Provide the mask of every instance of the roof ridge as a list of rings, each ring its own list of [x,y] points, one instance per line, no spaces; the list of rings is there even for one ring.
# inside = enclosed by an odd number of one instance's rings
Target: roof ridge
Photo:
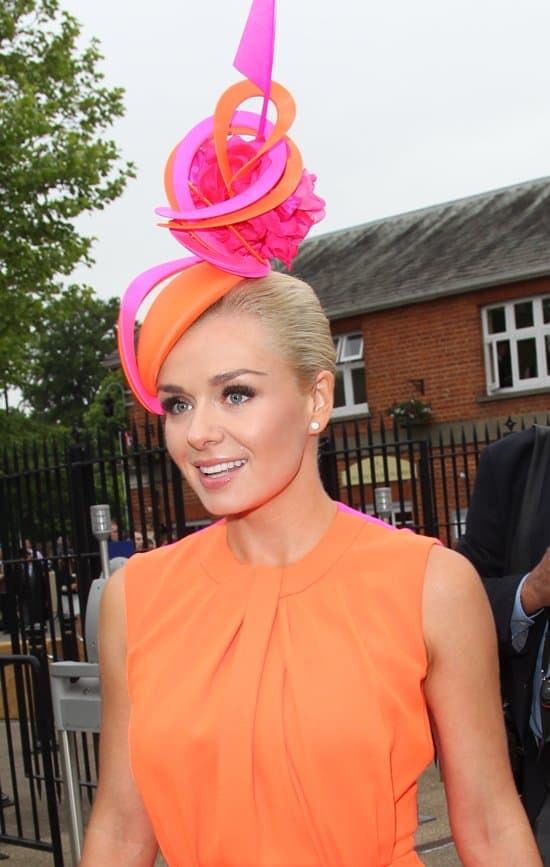
[[[484,199],[489,200],[505,193],[510,193],[521,188],[533,188],[543,184],[550,184],[550,175],[515,183],[511,185],[496,188],[430,205],[412,209],[350,226],[317,234],[305,240],[301,246],[301,250],[319,241],[325,241],[329,238],[341,235],[358,233],[372,227],[397,221],[443,210],[453,205],[473,203]]]
[[[528,181],[383,219],[352,228],[315,237],[305,242],[293,263],[292,273],[298,274],[315,288],[329,316],[351,315],[406,304],[506,283],[546,278],[535,290],[548,293],[550,289],[550,246],[548,239],[550,224],[550,177]]]

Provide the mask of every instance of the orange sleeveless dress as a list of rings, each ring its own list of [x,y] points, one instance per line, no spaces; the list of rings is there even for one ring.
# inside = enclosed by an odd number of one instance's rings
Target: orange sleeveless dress
[[[413,837],[416,826],[416,780],[432,758],[433,750],[423,691],[427,665],[421,622],[421,600],[426,559],[435,540],[392,529],[342,505],[317,547],[285,569],[240,564],[228,548],[225,521],[171,545],[130,559],[125,568],[129,685],[131,704],[129,739],[133,774],[166,861],[173,867],[419,867]]]

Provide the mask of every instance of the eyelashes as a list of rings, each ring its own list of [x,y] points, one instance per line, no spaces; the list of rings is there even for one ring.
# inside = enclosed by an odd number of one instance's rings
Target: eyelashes
[[[186,400],[177,396],[169,397],[161,401],[161,406],[166,414],[177,415],[187,411],[190,407],[190,403]]]
[[[227,384],[223,389],[221,393],[221,401],[231,406],[241,406],[256,395],[256,391],[248,385],[242,384]],[[184,397],[175,395],[167,397],[161,401],[162,408],[167,415],[179,415],[185,413],[193,408],[191,401]]]
[[[239,405],[244,403],[255,395],[255,390],[246,385],[242,384],[226,385],[222,393],[223,399],[234,405]]]

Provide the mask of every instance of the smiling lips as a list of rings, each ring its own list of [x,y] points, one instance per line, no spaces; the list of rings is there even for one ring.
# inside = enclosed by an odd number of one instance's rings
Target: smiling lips
[[[231,470],[240,468],[247,463],[246,459],[240,459],[238,460],[222,462],[208,466],[204,465],[200,465],[198,468],[201,474],[208,477],[215,477],[223,475]]]

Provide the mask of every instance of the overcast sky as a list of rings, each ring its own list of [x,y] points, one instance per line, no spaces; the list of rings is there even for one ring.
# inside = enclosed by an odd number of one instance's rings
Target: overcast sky
[[[291,90],[297,101],[297,119],[290,133],[302,152],[306,167],[318,175],[317,192],[327,200],[327,216],[315,232],[330,231],[550,174],[550,64],[548,57],[550,2],[544,0],[278,0],[274,78]],[[91,284],[103,297],[122,294],[130,279],[149,266],[186,254],[165,229],[157,228],[154,207],[166,204],[162,182],[164,163],[171,149],[196,123],[211,114],[220,93],[240,77],[231,64],[249,8],[249,0],[61,0],[61,4],[82,23],[85,39],[95,35],[100,39],[107,82],[125,87],[126,116],[110,131],[126,157],[137,163],[138,173],[122,198],[103,211],[81,220],[81,229],[97,236],[94,269],[75,272],[75,279]]]

